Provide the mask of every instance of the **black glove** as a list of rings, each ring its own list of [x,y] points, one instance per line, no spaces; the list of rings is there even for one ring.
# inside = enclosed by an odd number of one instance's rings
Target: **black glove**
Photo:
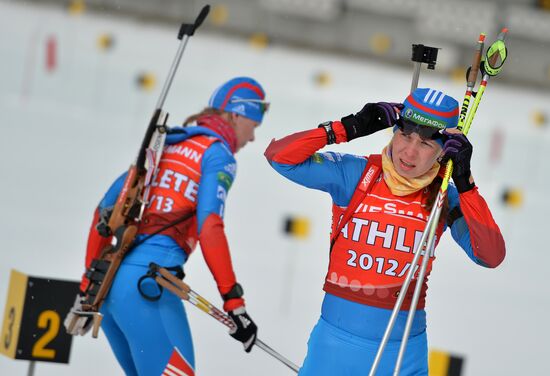
[[[243,343],[244,349],[248,354],[251,350],[256,341],[258,328],[247,313],[244,307],[240,307],[227,313],[235,325],[235,327],[230,330],[230,335],[237,340]]]
[[[473,149],[472,145],[464,134],[460,133],[452,133],[445,131],[442,132],[447,139],[444,144],[443,149],[444,155],[441,162],[442,164],[446,163],[450,158],[453,162],[453,168],[452,177],[459,193],[463,193],[473,189],[476,183],[470,182],[471,170],[470,165]]]
[[[341,119],[341,121],[345,128],[348,141],[360,137],[372,134],[380,130],[393,126],[400,117],[399,113],[394,108],[401,110],[404,108],[404,104],[399,103],[377,102],[379,103],[369,103],[364,106],[363,109],[354,115],[349,115]]]

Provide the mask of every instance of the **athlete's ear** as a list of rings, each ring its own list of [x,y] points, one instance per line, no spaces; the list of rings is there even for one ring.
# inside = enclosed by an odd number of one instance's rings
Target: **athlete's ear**
[[[230,118],[231,122],[233,125],[237,125],[237,122],[240,116],[239,114],[234,113],[230,113]]]

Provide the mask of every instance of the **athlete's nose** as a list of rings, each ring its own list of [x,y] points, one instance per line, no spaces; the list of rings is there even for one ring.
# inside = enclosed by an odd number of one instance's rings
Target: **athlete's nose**
[[[406,144],[404,148],[402,150],[405,157],[412,159],[416,156],[417,151],[417,147],[416,143],[412,142],[407,144]]]

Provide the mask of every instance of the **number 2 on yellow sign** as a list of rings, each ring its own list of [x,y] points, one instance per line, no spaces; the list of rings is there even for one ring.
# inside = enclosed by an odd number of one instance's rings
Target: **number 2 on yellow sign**
[[[60,325],[60,318],[59,314],[52,310],[47,310],[42,312],[39,316],[38,321],[38,328],[47,329],[45,333],[38,340],[34,345],[32,351],[32,356],[39,358],[51,359],[55,358],[55,349],[47,349],[46,347],[57,335],[59,331]]]

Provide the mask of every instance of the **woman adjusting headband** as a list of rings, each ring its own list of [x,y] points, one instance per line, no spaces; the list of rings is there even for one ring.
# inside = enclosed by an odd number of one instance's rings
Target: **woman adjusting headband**
[[[406,133],[414,132],[418,133],[421,137],[429,139],[442,139],[440,131],[447,128],[457,128],[459,110],[457,101],[441,92],[431,89],[417,89],[405,99],[401,117],[396,126]]]
[[[417,273],[417,266],[412,266],[414,251],[426,226],[442,180],[442,162],[450,158],[455,166],[452,176],[455,185],[449,185],[433,248],[429,248],[428,275],[436,257],[435,248],[444,232],[449,229],[454,240],[474,263],[489,268],[497,267],[505,257],[505,246],[501,233],[471,176],[470,165],[472,147],[469,141],[457,128],[459,111],[457,100],[434,89],[417,89],[401,103],[380,102],[367,104],[357,113],[344,117],[339,121],[329,121],[316,128],[296,133],[270,143],[265,153],[269,163],[276,171],[298,184],[329,193],[333,204],[329,264],[323,287],[325,294],[321,310],[321,316],[308,341],[308,352],[299,375],[364,375],[374,362],[377,350],[409,269]],[[425,301],[428,282],[424,279],[401,370],[403,375],[428,375]],[[347,142],[393,126],[393,138],[380,154],[363,156],[317,151],[330,144]],[[391,374],[397,357],[407,317],[405,311],[411,307],[413,288],[407,291],[393,331],[380,362],[379,375]]]

